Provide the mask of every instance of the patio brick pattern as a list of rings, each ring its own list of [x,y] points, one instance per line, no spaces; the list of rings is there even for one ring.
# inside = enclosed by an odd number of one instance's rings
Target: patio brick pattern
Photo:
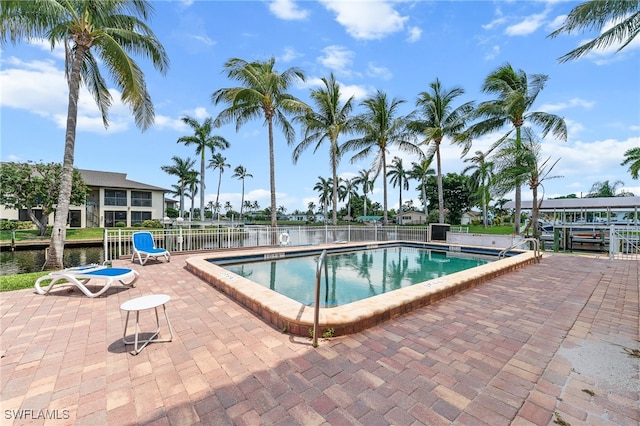
[[[114,285],[101,298],[89,299],[78,291],[54,290],[50,296],[38,296],[32,289],[0,293],[0,384],[1,424],[154,425],[230,424],[307,425],[384,425],[548,425],[560,420],[575,425],[636,425],[640,422],[638,360],[626,351],[639,349],[639,262],[552,253],[538,263],[492,279],[476,287],[355,334],[322,340],[315,350],[310,339],[282,333],[184,269],[186,257],[177,255],[168,263],[152,261],[143,266],[119,260],[113,266],[134,268],[141,273],[134,289]],[[128,299],[151,293],[170,294],[167,310],[175,332],[173,342],[151,344],[135,357],[122,342],[125,313],[118,307]],[[141,313],[141,331],[154,329],[155,319],[149,310]]]

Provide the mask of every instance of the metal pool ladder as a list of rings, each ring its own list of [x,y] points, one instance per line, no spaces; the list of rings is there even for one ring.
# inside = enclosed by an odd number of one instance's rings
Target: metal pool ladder
[[[513,244],[513,245],[499,252],[498,259],[504,258],[509,251],[516,248],[516,247],[521,246],[525,243],[532,243],[536,263],[540,263],[540,258],[539,241],[535,238],[526,238]]]
[[[320,280],[322,271],[322,267],[325,262],[326,253],[326,249],[322,251],[322,252],[317,261],[316,274],[315,300],[314,313],[313,338],[313,347],[317,349],[318,343],[317,343],[319,331],[319,318],[320,296]]]

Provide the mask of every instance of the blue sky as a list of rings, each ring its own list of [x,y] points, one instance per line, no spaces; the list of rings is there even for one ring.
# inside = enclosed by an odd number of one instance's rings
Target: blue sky
[[[110,126],[106,131],[91,97],[85,91],[81,93],[74,165],[78,168],[126,173],[129,179],[168,188],[177,182],[160,168],[171,163],[172,156],[197,158],[193,148],[176,143],[179,137],[192,133],[179,119],[186,114],[200,120],[218,114],[222,107],[211,104],[210,95],[219,88],[237,86],[222,73],[224,62],[233,56],[250,61],[275,57],[278,72],[294,66],[302,69],[308,78],[291,89],[291,93],[304,101],[322,77],[334,72],[345,94],[353,95],[358,103],[377,90],[407,101],[400,112],[407,114],[414,109],[417,95],[438,77],[446,88],[458,86],[466,90],[459,102],[489,100],[480,90],[484,77],[506,62],[530,74],[548,74],[549,80],[532,109],[563,115],[569,128],[568,141],[543,140],[543,158],[560,159],[551,175],[562,176],[545,182],[545,197],[587,193],[596,181],[624,182],[623,188],[640,196],[640,181],[632,180],[626,168],[620,165],[625,150],[640,146],[640,38],[617,54],[614,49],[593,53],[579,60],[562,64],[556,59],[598,33],[580,33],[551,39],[547,37],[578,2],[550,1],[274,1],[154,1],[155,15],[149,23],[169,55],[171,66],[164,77],[141,58],[136,58],[143,67],[156,112],[156,124],[144,133],[137,129],[128,108],[119,102],[120,94],[114,91],[116,101],[110,111]],[[1,161],[62,161],[67,103],[62,51],[36,41],[2,48],[0,75],[1,101]],[[222,176],[220,202],[229,202],[239,211],[242,182],[231,178],[235,166],[242,164],[253,177],[246,180],[245,200],[257,201],[262,208],[269,206],[268,136],[261,120],[247,123],[238,132],[231,123],[214,131],[232,143],[223,153],[231,167]],[[331,176],[327,146],[314,153],[310,148],[294,166],[291,157],[293,147],[287,145],[282,134],[275,131],[277,206],[285,206],[288,212],[307,209],[308,202],[318,203],[318,194],[312,189],[320,176]],[[466,165],[457,146],[442,143],[443,173],[461,172]],[[348,179],[371,165],[368,160],[352,164],[348,153],[339,164],[339,175]],[[206,169],[206,201],[215,200],[218,177],[217,170]],[[485,150],[499,135],[488,135],[474,142],[471,152]],[[382,178],[376,180],[373,200],[382,202]],[[398,191],[390,186],[389,207],[397,207]],[[414,181],[403,199],[413,198],[419,207]],[[523,199],[530,199],[530,190],[523,188]],[[415,160],[402,154],[406,166]]]

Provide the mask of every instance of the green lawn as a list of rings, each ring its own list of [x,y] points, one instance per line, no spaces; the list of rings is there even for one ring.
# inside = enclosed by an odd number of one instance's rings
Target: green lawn
[[[47,274],[49,272],[34,272],[32,273],[28,273],[13,275],[4,276],[0,276],[0,292],[10,291],[24,289],[33,287],[36,280],[40,277]]]
[[[98,239],[102,239],[104,235],[104,231],[103,228],[88,228],[84,229],[67,229],[66,234],[66,240],[79,240],[88,239],[93,240]],[[39,232],[36,230],[15,230],[15,241],[50,241],[50,233],[46,236],[38,236]],[[12,231],[0,231],[0,241],[5,242],[11,241],[12,235]]]

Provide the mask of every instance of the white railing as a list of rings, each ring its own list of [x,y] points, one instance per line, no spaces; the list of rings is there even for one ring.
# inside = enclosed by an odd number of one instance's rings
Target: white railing
[[[286,243],[292,246],[314,245],[335,242],[384,241],[397,240],[418,241],[423,242],[428,241],[428,227],[373,226],[280,226],[273,228],[267,225],[248,225],[233,227],[219,227],[181,226],[162,229],[150,229],[157,247],[164,248],[173,253],[204,251],[208,250],[279,245],[283,239],[279,237],[283,234],[287,234]],[[128,256],[132,254],[132,234],[139,231],[128,229],[105,229],[104,238],[105,261]]]
[[[627,226],[611,225],[609,232],[609,259],[640,260],[640,227],[632,226]]]

